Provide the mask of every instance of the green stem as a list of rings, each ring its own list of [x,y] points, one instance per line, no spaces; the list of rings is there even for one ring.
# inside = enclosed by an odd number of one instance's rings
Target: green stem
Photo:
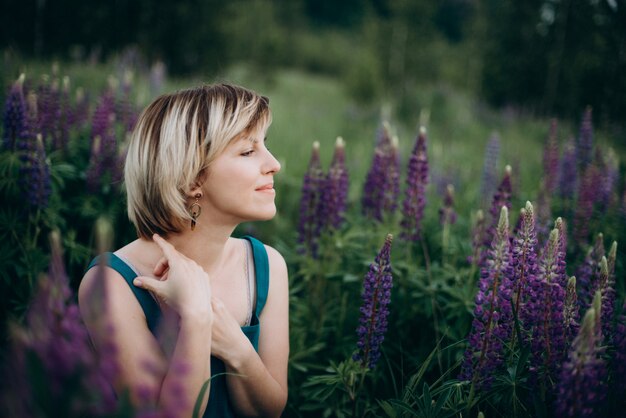
[[[420,241],[424,257],[428,280],[429,294],[431,303],[431,307],[433,315],[433,322],[435,333],[436,340],[439,341],[440,339],[440,332],[438,322],[436,301],[435,301],[432,276],[430,259],[428,250],[424,239],[420,236]],[[443,373],[442,360],[440,351],[438,351],[437,356],[438,364],[440,373]]]

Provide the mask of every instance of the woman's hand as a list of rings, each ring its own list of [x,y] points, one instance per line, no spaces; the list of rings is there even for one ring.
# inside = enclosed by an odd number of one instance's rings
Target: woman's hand
[[[157,234],[153,234],[153,239],[162,251],[163,256],[154,268],[153,273],[157,278],[142,276],[138,277],[133,281],[134,285],[150,291],[175,311],[183,318],[200,316],[205,319],[212,319],[211,296],[210,280],[207,273],[194,261],[188,258],[179,252],[169,243]]]
[[[216,357],[227,363],[235,361],[245,355],[246,348],[249,344],[249,341],[241,329],[239,324],[229,311],[221,300],[214,297],[212,299],[213,322],[212,329],[212,339],[211,354]]]

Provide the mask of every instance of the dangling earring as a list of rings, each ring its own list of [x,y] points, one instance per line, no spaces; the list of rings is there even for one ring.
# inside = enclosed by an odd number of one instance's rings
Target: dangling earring
[[[192,232],[195,228],[196,224],[196,219],[200,216],[201,212],[201,207],[198,202],[200,197],[202,196],[199,193],[194,196],[196,200],[195,201],[190,207],[189,212],[192,218],[191,223],[191,228]]]

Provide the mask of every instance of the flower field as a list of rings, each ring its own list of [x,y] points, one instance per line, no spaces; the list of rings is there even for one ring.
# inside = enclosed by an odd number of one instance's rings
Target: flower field
[[[276,177],[278,216],[271,222],[241,225],[236,234],[252,234],[281,251],[290,271],[290,326],[289,399],[284,417],[473,417],[477,416],[558,417],[617,416],[626,406],[626,314],[623,237],[626,232],[626,200],[623,152],[610,147],[614,139],[594,130],[592,109],[582,109],[577,126],[477,110],[445,89],[422,97],[411,128],[384,114],[350,105],[328,82],[286,73],[277,85],[265,85],[234,69],[232,78],[269,96],[274,119],[268,144],[284,168]],[[116,374],[115,346],[99,357],[93,353],[76,304],[76,289],[86,267],[95,254],[135,239],[135,231],[127,219],[122,180],[125,145],[141,107],[159,93],[195,82],[166,79],[161,66],[148,68],[121,61],[111,68],[77,69],[32,65],[5,77],[0,154],[0,251],[3,371],[1,401],[9,416],[176,417],[175,405],[158,412],[148,407],[134,411],[124,396],[114,397],[106,381]],[[330,96],[327,110],[319,97]]]

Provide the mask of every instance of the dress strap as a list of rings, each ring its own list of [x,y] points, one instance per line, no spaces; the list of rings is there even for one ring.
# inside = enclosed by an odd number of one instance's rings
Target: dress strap
[[[160,308],[152,296],[147,290],[136,287],[133,283],[133,279],[137,277],[137,273],[125,262],[113,253],[107,252],[94,258],[89,265],[87,269],[88,270],[97,265],[102,264],[111,268],[120,274],[127,283],[143,310],[146,317],[148,328],[154,333],[156,330],[161,315]]]
[[[254,262],[256,277],[256,289],[257,291],[256,310],[255,312],[258,319],[266,302],[269,290],[269,262],[267,252],[262,242],[251,236],[245,236],[241,238],[247,239],[251,243],[253,252]]]

